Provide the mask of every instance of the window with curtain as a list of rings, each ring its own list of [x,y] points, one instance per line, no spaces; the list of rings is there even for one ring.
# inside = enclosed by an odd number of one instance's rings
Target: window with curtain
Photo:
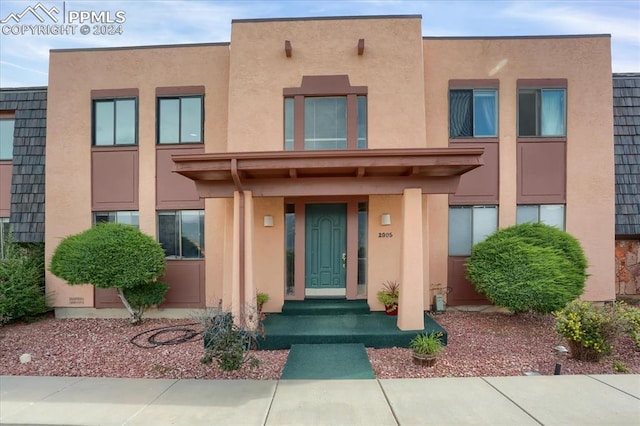
[[[458,89],[449,91],[449,126],[451,138],[476,137],[497,137],[497,119],[498,115],[497,102],[497,90],[491,89],[469,89],[461,90]]]
[[[204,210],[181,210],[179,211],[162,211],[158,212],[158,240],[162,246],[168,258],[204,258]]]
[[[520,89],[518,92],[518,136],[531,136],[554,137],[566,135],[566,89],[557,89]]]
[[[0,160],[11,160],[13,153],[13,142],[15,122],[15,118],[4,118],[0,120]]]
[[[101,99],[93,101],[93,145],[98,146],[129,145],[135,145],[137,142],[137,98],[119,98],[117,99]]]
[[[519,224],[528,222],[537,223],[544,223],[551,226],[554,226],[562,230],[565,230],[565,206],[562,204],[548,204],[544,205],[517,205],[517,223]]]
[[[199,95],[197,96],[167,97],[158,99],[158,144],[164,144],[191,143],[203,143],[203,96]]]
[[[488,206],[449,206],[449,256],[470,256],[472,246],[482,241],[488,236],[497,230],[498,222],[498,206],[486,205]]]

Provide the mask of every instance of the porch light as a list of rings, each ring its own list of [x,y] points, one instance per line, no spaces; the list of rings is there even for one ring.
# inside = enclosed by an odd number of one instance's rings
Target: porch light
[[[381,225],[386,226],[390,225],[391,223],[391,218],[390,214],[386,213],[381,215]]]
[[[272,215],[265,215],[263,218],[263,226],[266,227],[273,227],[274,224]]]

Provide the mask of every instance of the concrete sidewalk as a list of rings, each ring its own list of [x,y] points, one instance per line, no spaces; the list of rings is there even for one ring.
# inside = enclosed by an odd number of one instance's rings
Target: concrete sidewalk
[[[137,379],[0,376],[0,424],[131,425],[320,425],[530,425],[640,425],[640,375],[595,375],[591,376],[555,376],[362,380],[286,380],[272,381]]]

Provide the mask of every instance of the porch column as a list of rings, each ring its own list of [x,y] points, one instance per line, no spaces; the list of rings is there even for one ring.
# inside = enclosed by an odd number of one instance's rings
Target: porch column
[[[241,251],[241,230],[240,221],[242,217],[241,214],[241,205],[244,201],[240,198],[245,196],[238,191],[234,191],[233,216],[232,267],[231,282],[231,310],[235,318],[239,318],[241,303],[240,296],[241,274]]]
[[[403,192],[402,205],[402,220],[401,263],[399,307],[397,323],[398,328],[402,330],[424,330],[424,272],[423,264],[424,260],[422,210],[422,190],[418,188],[405,188]]]
[[[244,274],[244,290],[244,304],[246,325],[251,329],[255,329],[258,323],[257,318],[256,293],[254,278],[253,249],[254,245],[254,202],[251,191],[244,191],[245,196],[244,205]]]

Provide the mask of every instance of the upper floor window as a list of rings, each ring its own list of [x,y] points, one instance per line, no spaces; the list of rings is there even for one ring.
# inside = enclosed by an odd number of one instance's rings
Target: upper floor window
[[[13,142],[15,121],[14,118],[0,118],[0,160],[11,160],[13,155]]]
[[[301,87],[284,89],[284,150],[326,150],[363,149],[367,147],[367,88],[363,86],[351,86],[347,75],[336,76],[304,76]]]
[[[137,98],[118,98],[116,99],[97,99],[93,100],[93,145],[98,146],[123,145],[135,145],[137,142]]]
[[[497,119],[498,115],[497,100],[497,90],[493,89],[452,89],[449,93],[449,129],[451,138],[478,137],[497,137]]]
[[[529,222],[538,223],[544,223],[551,226],[554,226],[562,230],[565,230],[565,206],[562,204],[546,204],[542,205],[517,205],[517,224]]]
[[[109,212],[94,212],[94,225],[100,223],[104,222],[117,223],[135,226],[137,229],[139,226],[139,215],[137,211],[113,211]]]
[[[546,89],[526,88],[520,88],[518,92],[518,136],[541,136],[545,137],[562,136],[566,135],[566,88],[550,88]]]
[[[204,258],[204,210],[180,210],[178,211],[162,211],[158,212],[158,239],[160,243],[165,251],[167,257],[180,258]]]
[[[192,143],[203,143],[203,95],[192,96],[166,97],[158,98],[158,143],[163,144]]]
[[[497,230],[498,222],[498,207],[489,205],[485,206],[449,206],[449,256],[470,256],[472,246],[482,241],[488,236]]]

